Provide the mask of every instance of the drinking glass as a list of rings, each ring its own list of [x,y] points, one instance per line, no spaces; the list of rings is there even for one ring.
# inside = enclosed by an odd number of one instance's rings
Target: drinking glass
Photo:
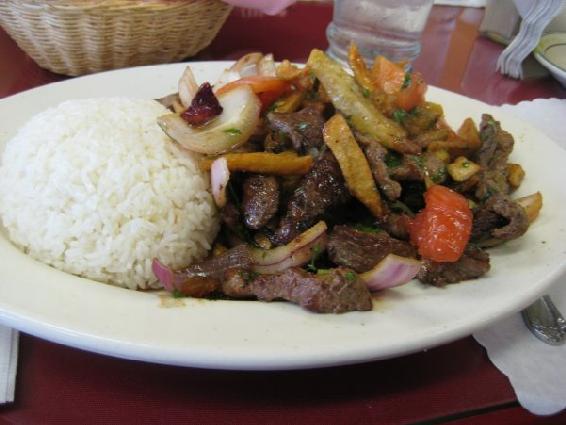
[[[329,43],[328,54],[344,63],[347,59],[347,54],[350,43],[354,41],[365,60],[370,62],[378,55],[383,55],[395,62],[411,62],[420,54],[421,45],[420,40],[434,0],[334,0],[333,20],[329,25],[326,32]]]

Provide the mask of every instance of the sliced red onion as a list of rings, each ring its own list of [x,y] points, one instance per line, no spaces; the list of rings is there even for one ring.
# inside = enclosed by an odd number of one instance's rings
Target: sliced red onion
[[[303,246],[291,252],[289,256],[276,263],[262,265],[260,264],[255,264],[252,266],[252,270],[257,273],[264,274],[276,274],[284,271],[289,268],[303,265],[310,261],[314,254],[325,250],[327,242],[327,236],[325,232],[315,239]]]
[[[359,275],[360,279],[366,283],[370,291],[377,291],[394,287],[407,283],[415,277],[421,268],[421,262],[417,260],[410,258],[398,256],[394,254],[389,254],[380,262],[370,270]]]
[[[227,202],[227,187],[230,175],[226,158],[224,157],[220,157],[213,161],[211,165],[211,188],[213,197],[216,204],[219,208],[223,208]]]
[[[327,228],[325,221],[321,221],[316,224],[295,238],[286,245],[267,250],[256,248],[250,248],[250,255],[253,265],[264,266],[280,263],[287,259],[295,252],[306,246],[312,245],[312,243],[322,235],[325,235]]]
[[[169,292],[173,292],[176,288],[177,278],[175,272],[170,268],[162,263],[155,257],[152,262],[152,270],[154,274],[162,284],[165,290]]]

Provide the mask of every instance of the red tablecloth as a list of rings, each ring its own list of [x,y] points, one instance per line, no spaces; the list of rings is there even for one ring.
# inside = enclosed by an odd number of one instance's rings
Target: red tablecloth
[[[0,407],[0,423],[34,424],[39,423],[163,423],[226,424],[360,424],[373,423],[396,424],[423,423],[484,424],[566,424],[566,414],[545,418],[537,418],[519,407],[509,382],[489,361],[482,347],[470,338],[403,358],[338,368],[291,372],[233,372],[200,370],[142,363],[101,356],[50,343],[28,335],[21,335],[16,403]],[[484,12],[480,9],[445,7],[434,7],[423,40],[423,51],[415,65],[430,83],[492,104],[511,103],[538,97],[566,97],[566,91],[555,80],[514,81],[495,72],[495,62],[502,47],[477,35],[477,30]],[[212,45],[191,60],[238,58],[244,52],[255,50],[274,53],[277,59],[304,61],[312,48],[326,48],[325,28],[331,18],[332,5],[323,3],[296,4],[280,16],[268,17],[236,8]],[[0,30],[0,98],[62,78],[37,67],[4,32]]]

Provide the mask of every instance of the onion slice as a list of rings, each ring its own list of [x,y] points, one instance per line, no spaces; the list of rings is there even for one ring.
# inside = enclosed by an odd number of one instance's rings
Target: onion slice
[[[366,283],[370,291],[377,291],[390,288],[404,284],[413,279],[418,273],[421,267],[421,262],[417,260],[410,258],[398,256],[394,254],[389,254],[386,257],[370,270],[359,275],[360,279]]]
[[[261,105],[259,100],[249,86],[241,85],[223,94],[218,96],[218,100],[223,108],[223,112],[208,124],[198,127],[191,127],[178,114],[170,114],[159,117],[157,121],[164,132],[175,141],[185,148],[198,153],[213,155],[220,154],[236,148],[245,143],[256,129],[258,124]]]
[[[214,200],[216,204],[219,208],[223,208],[227,202],[227,187],[230,175],[227,159],[224,157],[220,157],[213,161],[211,165],[211,189]]]
[[[191,104],[194,97],[199,87],[190,66],[187,66],[184,71],[178,83],[178,94],[180,101],[184,108],[188,108]]]
[[[280,272],[288,268],[302,265],[308,262],[311,258],[316,248],[319,250],[324,250],[326,246],[326,233],[327,227],[325,221],[321,221],[316,224],[292,240],[289,244],[268,250],[257,248],[250,248],[250,256],[252,263],[252,270],[258,273],[272,274]]]

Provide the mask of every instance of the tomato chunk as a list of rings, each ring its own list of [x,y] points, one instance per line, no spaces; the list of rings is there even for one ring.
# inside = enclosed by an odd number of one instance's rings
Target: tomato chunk
[[[397,94],[396,101],[397,105],[403,110],[408,111],[423,103],[425,99],[425,95],[427,88],[427,84],[419,73],[414,72],[410,74],[410,81],[407,87],[403,87]]]
[[[235,81],[230,82],[219,88],[216,93],[218,95],[229,91],[236,87],[243,85],[249,85],[254,93],[258,96],[262,104],[262,110],[266,109],[274,103],[277,99],[291,90],[292,85],[289,81],[275,77],[265,76],[248,76]]]
[[[425,200],[425,208],[417,214],[413,220],[409,223],[408,228],[412,244],[416,245],[422,258],[438,262],[456,262],[461,257],[470,238],[473,216],[466,198],[444,186],[434,185],[428,189],[424,196]]]

